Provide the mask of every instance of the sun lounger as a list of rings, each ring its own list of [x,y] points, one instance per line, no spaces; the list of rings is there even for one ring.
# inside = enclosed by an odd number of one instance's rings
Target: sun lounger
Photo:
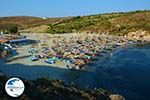
[[[49,59],[45,61],[46,63],[50,64],[54,64],[56,62],[52,59]]]
[[[39,60],[39,58],[35,56],[31,57],[32,62],[33,61],[35,61]]]

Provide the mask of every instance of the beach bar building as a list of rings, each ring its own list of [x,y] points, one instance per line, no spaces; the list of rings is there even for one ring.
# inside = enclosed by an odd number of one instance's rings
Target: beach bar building
[[[21,45],[33,43],[34,41],[27,38],[26,37],[26,36],[10,35],[12,36],[6,35],[1,35],[0,38],[0,43],[3,44],[17,45]]]
[[[26,43],[30,41],[30,39],[25,38],[21,38],[19,39],[9,40],[9,43],[12,44],[19,44]]]

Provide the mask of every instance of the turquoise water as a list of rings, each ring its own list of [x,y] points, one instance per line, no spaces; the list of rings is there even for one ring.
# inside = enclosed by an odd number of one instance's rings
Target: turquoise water
[[[107,57],[107,58],[103,60],[99,59],[100,60],[90,64],[89,65],[89,66],[91,70],[79,71],[74,70],[62,69],[57,67],[43,66],[33,66],[18,64],[7,64],[3,63],[0,65],[0,69],[5,75],[15,77],[19,77],[32,80],[37,78],[46,77],[63,80],[64,81],[68,84],[74,83],[80,87],[83,88],[98,88],[102,87],[112,91],[112,92],[121,94],[127,98],[127,100],[150,100],[150,49],[150,45],[146,45],[148,46],[134,47],[130,47],[122,49],[116,50],[111,57]]]

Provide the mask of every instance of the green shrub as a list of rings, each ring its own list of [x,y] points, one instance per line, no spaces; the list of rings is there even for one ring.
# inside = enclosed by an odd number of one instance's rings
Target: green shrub
[[[12,25],[8,27],[8,32],[12,34],[14,34],[18,32],[18,27],[16,25]]]

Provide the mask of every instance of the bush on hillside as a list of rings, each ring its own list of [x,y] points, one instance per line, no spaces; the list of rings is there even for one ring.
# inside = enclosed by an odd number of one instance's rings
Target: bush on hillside
[[[14,34],[18,32],[18,27],[16,25],[12,25],[8,27],[8,32],[12,34]]]

